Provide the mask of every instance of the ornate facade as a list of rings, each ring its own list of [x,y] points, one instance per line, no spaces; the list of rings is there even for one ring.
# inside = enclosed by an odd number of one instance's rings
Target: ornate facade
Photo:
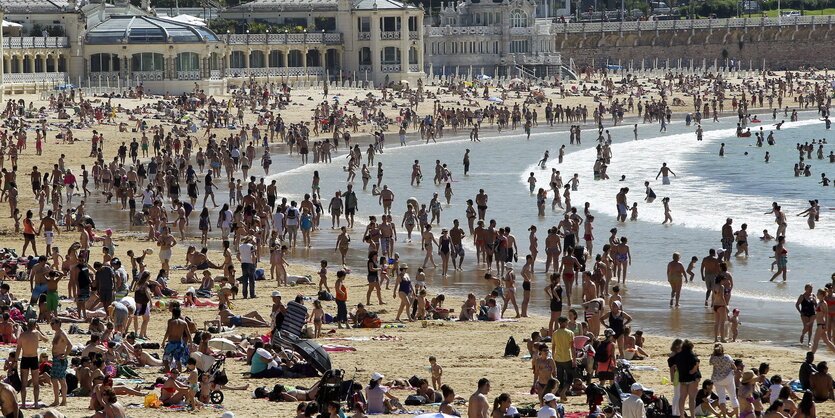
[[[425,37],[428,71],[434,74],[484,74],[493,76],[521,74],[543,76],[557,74],[561,61],[553,29],[554,21],[570,14],[570,3],[566,0],[502,0],[498,2],[491,0],[466,0],[445,4],[426,29]]]
[[[196,81],[207,92],[215,94],[222,92],[228,84],[251,78],[280,81],[367,80],[377,83],[404,80],[414,82],[424,76],[423,9],[390,0],[258,0],[220,11],[220,17],[251,23],[256,21],[307,28],[297,33],[216,34],[204,26],[181,19],[156,16],[148,0],[143,0],[141,7],[132,6],[125,0],[80,4],[72,0],[0,0],[6,11],[5,20],[22,25],[21,32],[30,36],[5,36],[2,41],[4,92],[47,90],[62,84],[117,87],[142,84],[154,92],[179,92],[192,90]]]

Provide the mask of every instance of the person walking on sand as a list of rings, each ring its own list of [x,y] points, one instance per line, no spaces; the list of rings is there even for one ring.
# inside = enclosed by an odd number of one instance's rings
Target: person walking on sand
[[[680,253],[676,252],[672,254],[672,261],[667,264],[667,278],[671,288],[670,307],[673,307],[675,301],[675,307],[680,307],[680,302],[681,290],[683,283],[684,277],[686,273],[683,265],[680,261],[681,256]]]
[[[657,180],[659,176],[662,176],[662,184],[667,185],[671,184],[669,176],[671,173],[675,177],[677,177],[675,173],[668,167],[665,161],[657,174],[655,179]]]

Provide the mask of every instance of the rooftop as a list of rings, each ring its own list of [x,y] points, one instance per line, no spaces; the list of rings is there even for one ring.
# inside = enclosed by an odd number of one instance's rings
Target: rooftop
[[[157,17],[147,16],[114,15],[89,30],[86,35],[86,44],[114,44],[131,43],[135,44],[160,43],[188,43],[219,42],[217,35],[206,27]]]
[[[282,11],[307,11],[311,10],[324,11],[337,10],[338,4],[338,0],[256,0],[233,7],[226,10],[232,12],[239,12],[254,11],[259,12]],[[357,10],[369,10],[374,9],[376,3],[376,9],[402,9],[404,8],[415,9],[415,6],[407,5],[401,2],[393,0],[352,0],[352,9]]]
[[[61,12],[68,3],[66,0],[0,0],[0,4],[5,10],[7,14],[19,14],[42,13],[56,13]]]

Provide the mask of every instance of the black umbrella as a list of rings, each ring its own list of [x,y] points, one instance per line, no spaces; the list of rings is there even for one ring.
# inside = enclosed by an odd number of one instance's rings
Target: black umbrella
[[[298,339],[291,342],[291,345],[295,351],[301,355],[311,365],[316,368],[319,372],[324,373],[331,369],[331,360],[329,355],[321,345],[312,340],[304,339]]]

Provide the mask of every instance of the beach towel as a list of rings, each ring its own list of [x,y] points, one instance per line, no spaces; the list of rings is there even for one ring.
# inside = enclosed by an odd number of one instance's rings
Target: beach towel
[[[356,351],[356,348],[348,346],[340,345],[323,345],[322,347],[328,352],[345,352]]]

